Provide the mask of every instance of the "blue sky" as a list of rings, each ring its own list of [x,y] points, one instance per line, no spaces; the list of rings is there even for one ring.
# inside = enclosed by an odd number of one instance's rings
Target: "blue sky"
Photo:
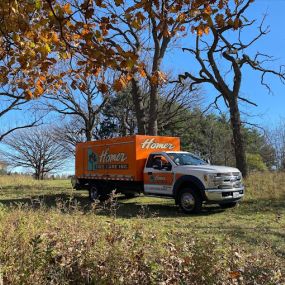
[[[279,123],[282,118],[285,120],[285,87],[278,78],[271,76],[267,77],[274,94],[269,94],[266,88],[260,85],[260,73],[249,70],[245,70],[242,83],[241,94],[256,103],[259,107],[252,107],[247,104],[242,104],[241,108],[243,112],[248,114],[245,119],[253,123],[257,123],[265,127],[271,127]],[[253,53],[257,51],[273,56],[277,59],[276,62],[270,64],[269,66],[278,70],[279,66],[285,63],[285,39],[284,22],[285,0],[255,0],[247,11],[246,16],[249,20],[256,19],[258,25],[266,12],[267,16],[264,25],[270,27],[270,32],[252,46],[250,52]],[[175,72],[180,73],[190,70],[195,70],[195,63],[191,61],[191,57],[186,53],[176,51],[170,54],[165,62],[165,67],[169,68]],[[211,88],[204,86],[203,91],[205,98],[205,106],[218,94]],[[258,32],[257,25],[254,29],[250,29],[245,38],[251,39]],[[179,45],[184,46],[191,46],[191,38],[184,41]]]
[[[247,113],[246,120],[250,122],[260,124],[261,126],[270,128],[279,123],[281,119],[285,120],[285,87],[278,78],[268,77],[268,81],[272,88],[273,94],[268,94],[267,89],[260,85],[260,74],[249,70],[245,70],[241,89],[241,93],[246,97],[258,104],[258,108],[243,104],[241,108],[243,112]],[[285,0],[256,0],[248,10],[246,15],[248,19],[257,19],[257,23],[259,23],[264,13],[268,13],[265,24],[270,26],[270,33],[264,37],[251,48],[251,52],[259,51],[273,56],[278,60],[269,67],[278,69],[279,65],[285,64],[285,39],[284,22]],[[172,70],[176,73],[180,73],[195,69],[195,65],[188,54],[176,49],[169,52],[165,59],[164,64],[165,68]],[[22,112],[10,113],[5,119],[0,121],[0,128],[10,125],[10,122],[16,122],[20,123],[23,119],[27,121],[30,116],[30,112],[26,110],[25,114]],[[204,98],[204,106],[208,105],[213,99],[217,95],[215,90],[204,85],[203,90]],[[192,40],[190,36],[180,47],[190,45]],[[251,29],[247,36],[250,38],[256,34],[257,30]]]
[[[272,88],[273,94],[269,94],[265,88],[259,84],[260,80],[260,74],[247,69],[243,76],[243,80],[241,89],[241,93],[246,97],[258,104],[258,107],[252,107],[248,105],[242,105],[242,110],[250,115],[249,121],[261,124],[263,126],[271,126],[278,123],[282,117],[285,119],[285,87],[278,78],[268,77],[268,80]],[[251,52],[259,51],[273,56],[278,60],[270,67],[278,69],[278,65],[285,64],[285,39],[284,22],[285,0],[255,0],[246,13],[247,19],[257,19],[257,23],[259,23],[264,13],[268,14],[264,25],[270,25],[270,33],[264,37],[253,46]],[[195,70],[195,64],[187,53],[181,52],[181,47],[190,46],[195,36],[190,34],[183,42],[179,44],[179,48],[174,49],[168,53],[164,61],[164,65],[167,70],[171,70],[175,73],[182,73],[191,70]],[[30,116],[30,111],[20,112],[11,113],[0,121],[0,129],[5,125],[10,125],[10,122],[17,122],[19,125],[22,120],[27,120]],[[203,86],[204,101],[206,106],[217,95],[215,91],[207,86]],[[252,38],[256,33],[257,29],[251,29],[248,34],[248,38]]]

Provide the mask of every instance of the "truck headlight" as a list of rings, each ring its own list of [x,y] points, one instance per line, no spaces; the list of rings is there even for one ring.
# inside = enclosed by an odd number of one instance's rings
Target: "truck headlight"
[[[214,173],[216,174],[206,174],[204,175],[204,179],[207,184],[208,188],[217,188],[221,182],[222,181],[222,177],[217,174],[219,173]]]

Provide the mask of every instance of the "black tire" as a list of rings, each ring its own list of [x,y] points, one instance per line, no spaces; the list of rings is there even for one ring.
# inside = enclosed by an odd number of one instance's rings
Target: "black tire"
[[[224,209],[230,208],[234,208],[237,204],[237,202],[230,202],[226,203],[220,204],[220,207]]]
[[[96,200],[100,200],[98,201],[103,202],[109,199],[110,195],[109,193],[101,193],[103,192],[99,189],[98,185],[92,185],[89,189],[89,199],[91,202],[95,202]]]
[[[95,185],[91,185],[91,187],[89,189],[89,200],[92,202],[94,202],[99,199],[99,188]]]
[[[178,198],[179,205],[182,211],[187,214],[196,214],[201,212],[202,208],[202,202],[203,202],[199,192],[197,190],[189,188],[185,188],[181,190],[179,194],[179,200]]]

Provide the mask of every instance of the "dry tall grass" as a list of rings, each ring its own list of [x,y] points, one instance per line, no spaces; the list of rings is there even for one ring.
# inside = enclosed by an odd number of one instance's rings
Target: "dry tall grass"
[[[248,187],[246,200],[251,203],[232,210],[211,213],[204,216],[181,216],[164,218],[142,214],[129,219],[118,217],[116,213],[116,200],[108,205],[109,215],[103,214],[97,204],[86,210],[77,200],[57,201],[53,207],[44,203],[35,208],[33,204],[28,205],[20,203],[9,206],[6,200],[3,206],[0,201],[0,278],[3,277],[4,284],[137,284],[191,284],[195,285],[212,284],[258,284],[271,285],[284,284],[285,252],[268,244],[272,240],[255,241],[254,231],[262,230],[256,222],[256,229],[244,238],[246,228],[249,224],[236,223],[236,227],[229,236],[229,228],[216,228],[244,219],[247,215],[245,211],[254,203],[255,207],[259,208],[259,200],[269,199],[274,200],[284,198],[284,174],[255,174],[246,181]],[[55,186],[55,192],[61,185],[61,190],[70,193],[70,188],[66,189],[67,182],[54,181],[40,182],[28,179],[0,177],[0,182],[5,193],[19,187],[16,192],[30,192],[32,187],[50,192]],[[274,224],[275,228],[273,243],[281,235],[285,235],[281,228],[284,224],[283,216]],[[270,215],[270,219],[276,217],[264,211],[264,220]],[[280,208],[279,211],[285,214],[284,209]],[[203,226],[203,231],[196,230]]]
[[[234,244],[229,240],[223,246],[217,239],[197,238],[190,234],[179,234],[170,232],[165,235],[154,229],[146,230],[138,220],[131,225],[120,225],[113,218],[107,223],[95,222],[93,218],[94,213],[88,213],[86,218],[80,211],[65,214],[59,209],[48,212],[40,209],[35,213],[32,209],[19,208],[8,214],[4,208],[1,212],[1,233],[0,237],[1,245],[0,253],[1,269],[4,279],[4,284],[165,284],[273,284],[279,284],[283,280],[281,263],[279,259],[272,258],[270,250],[253,254],[245,251],[241,246]]]
[[[0,190],[2,187],[2,189],[8,186],[11,186],[15,188],[19,187],[22,188],[26,186],[30,186],[36,188],[41,188],[43,189],[47,187],[55,187],[63,184],[67,185],[69,184],[70,186],[70,181],[58,180],[36,180],[31,177],[32,176],[12,175],[0,175]]]
[[[255,199],[253,200],[262,199],[285,199],[285,172],[259,172],[251,174],[245,181],[246,187],[246,199]]]

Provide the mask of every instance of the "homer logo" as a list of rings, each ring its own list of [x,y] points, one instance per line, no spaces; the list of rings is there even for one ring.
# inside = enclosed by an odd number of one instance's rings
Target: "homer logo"
[[[90,147],[88,150],[88,171],[100,170],[105,169],[128,169],[128,164],[126,163],[127,159],[127,154],[122,152],[118,153],[110,153],[110,152],[109,148],[105,149],[100,153],[96,154]]]
[[[98,158],[97,154],[92,151],[92,149],[88,149],[88,170],[91,171],[95,169],[96,169],[96,165],[98,162]]]
[[[172,150],[174,147],[174,145],[170,143],[159,143],[155,142],[155,138],[151,138],[153,139],[147,139],[141,143],[142,150],[143,149],[165,149]]]
[[[155,175],[151,175],[149,178],[151,184],[165,184],[166,180],[166,177],[162,176]]]

